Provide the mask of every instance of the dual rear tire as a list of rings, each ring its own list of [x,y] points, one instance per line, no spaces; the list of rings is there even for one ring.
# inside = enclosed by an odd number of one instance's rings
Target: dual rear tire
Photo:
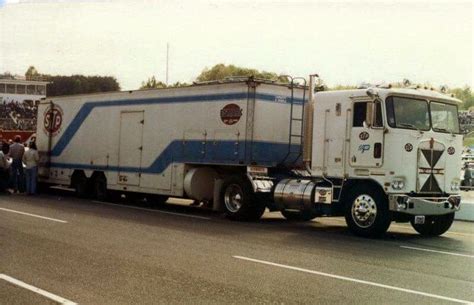
[[[239,176],[231,176],[223,180],[220,192],[220,198],[226,217],[232,220],[245,221],[254,221],[260,219],[264,212],[266,207],[264,203],[256,198],[249,181]]]

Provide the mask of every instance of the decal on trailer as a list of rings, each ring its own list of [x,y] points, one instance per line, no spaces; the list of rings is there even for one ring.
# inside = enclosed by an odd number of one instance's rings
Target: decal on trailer
[[[242,110],[238,105],[234,104],[228,104],[221,109],[220,114],[221,119],[224,124],[228,125],[232,125],[237,123],[242,115]]]
[[[55,136],[60,133],[63,120],[63,112],[62,110],[59,106],[55,105],[53,106],[49,106],[45,111],[43,115],[43,130],[47,135],[50,134],[51,136]]]

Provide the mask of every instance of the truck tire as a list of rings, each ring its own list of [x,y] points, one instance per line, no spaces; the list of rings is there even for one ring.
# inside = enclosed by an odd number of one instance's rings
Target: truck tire
[[[93,183],[93,192],[94,198],[100,201],[106,201],[108,197],[107,182],[106,178],[102,175],[99,175],[94,178]]]
[[[360,184],[350,189],[345,206],[345,216],[346,222],[350,230],[356,235],[366,237],[378,237],[384,234],[387,230],[391,222],[391,218],[388,206],[388,200],[386,195],[379,189],[373,186]]]
[[[254,221],[260,219],[265,210],[265,204],[257,200],[251,187],[249,182],[237,176],[231,176],[231,177],[224,179],[220,192],[220,197],[226,217],[233,220],[244,221]]]
[[[88,198],[90,194],[89,189],[89,182],[86,176],[84,175],[78,175],[75,179],[74,187],[75,189],[76,196],[80,198]]]
[[[282,210],[281,213],[287,220],[292,221],[310,221],[316,218],[317,214],[311,211],[306,210],[298,211]]]
[[[414,224],[414,217],[410,221],[413,228],[420,234],[424,236],[437,236],[441,235],[447,231],[451,226],[454,220],[454,212],[449,214],[436,216],[425,216],[425,224]]]

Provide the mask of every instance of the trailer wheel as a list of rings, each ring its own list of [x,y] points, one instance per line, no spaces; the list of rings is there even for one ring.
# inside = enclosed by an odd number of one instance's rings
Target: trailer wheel
[[[441,235],[447,231],[451,226],[454,220],[454,212],[449,214],[436,216],[425,216],[425,224],[414,224],[414,216],[410,221],[413,228],[420,234],[426,236],[437,236]]]
[[[351,189],[347,197],[347,201],[345,205],[345,216],[346,222],[350,230],[356,235],[366,237],[377,237],[383,235],[387,230],[391,222],[387,196],[380,190],[373,186],[367,185],[358,185]]]
[[[97,200],[101,201],[105,201],[108,197],[107,182],[106,178],[102,175],[99,175],[94,178],[93,183],[93,190],[94,196]]]
[[[281,213],[287,220],[292,221],[310,221],[316,218],[317,214],[311,211],[307,210],[298,211],[282,210]]]
[[[75,190],[76,196],[80,198],[88,198],[89,194],[90,196],[89,187],[89,182],[86,176],[84,175],[78,174],[75,178],[74,186]]]
[[[226,217],[233,220],[246,221],[252,221],[260,219],[265,210],[265,204],[256,200],[256,197],[248,181],[236,176],[232,176],[224,180],[221,188],[220,195]]]

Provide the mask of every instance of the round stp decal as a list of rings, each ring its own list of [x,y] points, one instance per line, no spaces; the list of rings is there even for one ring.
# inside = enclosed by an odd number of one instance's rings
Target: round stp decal
[[[223,108],[221,109],[220,114],[221,119],[224,124],[231,125],[235,124],[239,121],[241,116],[242,116],[242,110],[238,105],[234,104],[228,104]]]
[[[405,150],[408,152],[411,152],[413,149],[413,145],[411,143],[407,143],[405,146]]]
[[[362,132],[359,134],[359,138],[364,141],[368,139],[369,137],[369,133],[364,131],[365,132]]]
[[[450,147],[447,149],[447,153],[450,155],[453,155],[455,152],[455,148],[454,147]]]
[[[60,132],[63,120],[63,112],[61,108],[59,106],[55,105],[54,107],[49,107],[45,110],[44,114],[43,123],[43,130],[46,134],[50,134],[53,136],[57,135]]]

